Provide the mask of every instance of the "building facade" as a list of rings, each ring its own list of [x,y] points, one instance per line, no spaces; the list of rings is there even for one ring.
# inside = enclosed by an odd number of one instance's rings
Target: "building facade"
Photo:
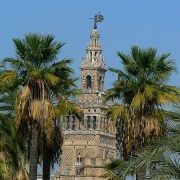
[[[62,149],[62,153],[60,169],[57,175],[56,174],[56,179],[65,180],[104,180],[103,176],[104,172],[104,167],[107,162],[111,159],[116,157],[116,148],[115,129],[108,126],[109,120],[107,116],[107,111],[109,107],[109,104],[103,104],[104,90],[104,82],[106,69],[105,66],[105,62],[102,54],[102,50],[99,39],[100,37],[99,31],[95,28],[91,31],[90,41],[87,47],[85,56],[83,59],[81,66],[81,87],[82,93],[77,98],[77,103],[80,105],[84,112],[84,119],[80,121],[74,116],[69,116],[64,124],[63,134],[64,138]]]

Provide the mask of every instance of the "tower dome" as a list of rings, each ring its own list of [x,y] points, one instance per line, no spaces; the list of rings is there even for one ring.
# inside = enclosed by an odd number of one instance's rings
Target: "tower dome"
[[[100,36],[100,34],[98,30],[97,29],[93,29],[90,36],[92,38],[99,38]]]
[[[100,37],[100,34],[98,30],[97,29],[93,29],[90,35],[90,40],[88,44],[87,51],[87,52],[90,51],[98,51],[102,52],[102,49],[100,43],[100,39],[99,41]]]

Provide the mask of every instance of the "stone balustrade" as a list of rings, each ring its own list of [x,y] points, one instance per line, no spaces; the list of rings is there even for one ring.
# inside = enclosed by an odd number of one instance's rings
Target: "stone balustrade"
[[[81,134],[88,135],[104,135],[110,137],[115,138],[115,133],[103,132],[99,130],[92,130],[94,129],[90,130],[92,129],[88,130],[84,129],[85,130],[73,130],[69,129],[71,130],[64,130],[62,131],[63,135],[79,135],[77,134],[83,135]]]

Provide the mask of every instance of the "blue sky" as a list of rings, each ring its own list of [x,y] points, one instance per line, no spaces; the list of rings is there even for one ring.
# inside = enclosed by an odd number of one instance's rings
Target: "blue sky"
[[[108,0],[57,0],[18,0],[14,1],[10,0],[2,0],[0,6],[0,59],[9,56],[14,56],[14,47],[12,41],[12,37],[17,37],[22,38],[26,32],[37,32],[45,34],[51,33],[55,35],[58,41],[67,42],[58,58],[69,57],[74,59],[73,67],[76,71],[76,75],[79,76],[79,68],[82,57],[85,53],[86,46],[89,40],[89,35],[92,29],[92,22],[89,18],[94,16],[94,14],[100,11],[104,15],[105,19],[104,22],[100,24],[98,28],[101,33],[101,41],[104,52],[104,56],[106,61],[107,67],[120,65],[116,52],[120,50],[128,53],[130,51],[130,47],[135,44],[141,47],[158,47],[159,53],[166,52],[172,52],[171,58],[176,60],[177,68],[179,71],[180,67],[180,13],[179,9],[180,5],[180,0],[174,0],[173,1],[167,0]],[[114,79],[113,74],[107,72],[105,86],[106,88],[110,87]],[[179,85],[178,79],[180,78],[180,74],[179,72],[170,79],[170,84]]]
[[[89,18],[94,16],[94,14],[100,11],[105,17],[104,23],[98,24],[101,35],[101,41],[104,52],[104,56],[106,60],[107,67],[113,66],[116,67],[120,65],[116,52],[120,50],[128,53],[130,51],[130,47],[135,44],[141,47],[158,47],[159,53],[166,52],[172,52],[171,58],[176,60],[177,68],[179,72],[180,70],[180,0],[108,0],[38,0],[1,0],[0,7],[0,59],[9,56],[14,56],[14,47],[12,42],[12,38],[15,37],[23,38],[24,34],[30,32],[37,32],[45,34],[53,33],[58,41],[67,42],[58,58],[69,57],[74,59],[73,67],[76,71],[77,77],[80,74],[79,67],[87,45],[93,22]],[[110,87],[114,79],[113,74],[107,72],[105,84],[106,88]],[[170,81],[170,84],[179,86],[180,72],[174,74]]]

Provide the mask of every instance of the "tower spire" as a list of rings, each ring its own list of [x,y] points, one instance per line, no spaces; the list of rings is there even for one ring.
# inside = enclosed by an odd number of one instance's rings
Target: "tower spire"
[[[81,82],[81,88],[86,91],[87,90],[93,92],[99,91],[103,91],[104,89],[104,83],[105,71],[106,71],[104,59],[102,53],[102,49],[100,43],[100,34],[95,23],[100,22],[103,20],[103,16],[99,14],[100,15],[95,15],[94,18],[95,24],[93,29],[90,35],[90,40],[87,47],[85,56],[83,59],[81,66],[81,77],[82,75]]]

